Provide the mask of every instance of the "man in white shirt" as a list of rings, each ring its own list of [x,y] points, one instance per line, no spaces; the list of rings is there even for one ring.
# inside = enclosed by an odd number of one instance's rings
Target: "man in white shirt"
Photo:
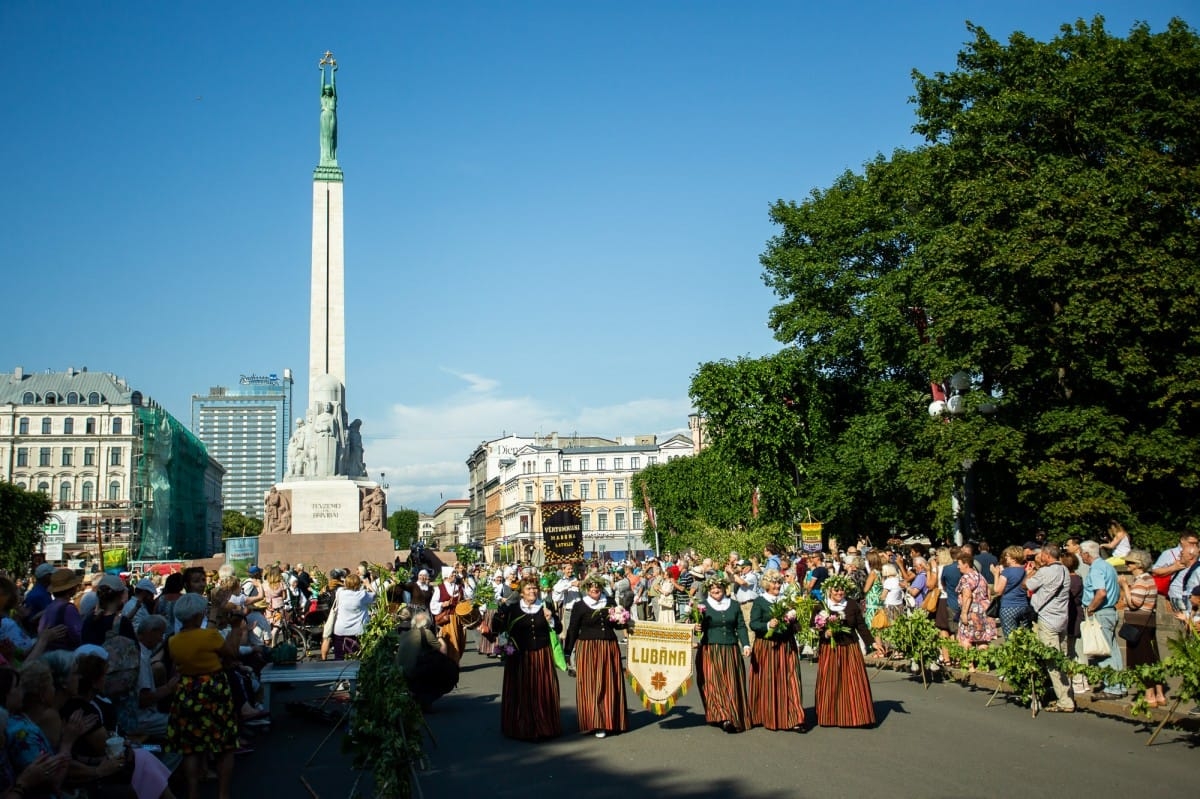
[[[555,606],[561,609],[562,625],[564,632],[569,626],[571,613],[581,597],[578,578],[574,575],[574,565],[568,562],[564,565],[562,576],[551,589],[551,595]]]
[[[751,609],[754,601],[759,596],[759,576],[753,570],[749,560],[741,559],[736,562],[733,568],[729,570],[729,576],[734,588],[734,598],[739,604],[748,628]],[[750,634],[752,643],[754,634],[751,630]]]

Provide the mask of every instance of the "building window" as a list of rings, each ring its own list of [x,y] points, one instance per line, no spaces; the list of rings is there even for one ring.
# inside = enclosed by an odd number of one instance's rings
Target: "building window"
[[[580,471],[589,471],[589,459],[585,458],[580,458]]]
[[[39,466],[46,467],[50,466],[51,451],[51,447],[43,447],[39,449]]]
[[[43,435],[49,435],[51,432],[51,418],[47,417],[43,417],[41,425],[41,431]]]
[[[571,471],[572,467],[572,461],[569,459],[567,459],[562,462],[562,471],[567,472]]]
[[[634,456],[630,458],[630,468],[635,470],[640,468],[640,457]]]
[[[643,529],[642,515],[642,511],[634,511],[632,515],[632,527],[639,530]]]
[[[620,457],[614,457],[614,470],[620,470],[624,468],[623,463],[624,463],[624,459]]]
[[[67,399],[67,404],[79,404],[79,396],[77,392],[68,392]]]
[[[551,483],[545,483],[544,486],[544,501],[552,501],[554,498],[554,485]]]
[[[532,484],[530,484],[525,486],[525,502],[534,502],[534,488]]]
[[[44,404],[49,405],[56,404],[57,399],[57,395],[53,393],[48,393],[44,398]]]
[[[608,512],[603,510],[598,512],[597,517],[597,527],[598,531],[606,531],[608,528]]]
[[[121,449],[113,446],[110,450],[110,455],[109,464],[113,466],[117,466],[121,465]]]
[[[38,492],[49,495],[50,491],[50,486],[48,482],[43,481],[38,483],[38,487],[37,488]]]
[[[64,481],[60,484],[59,497],[59,504],[68,504],[71,500],[71,486],[70,482]]]
[[[84,447],[83,464],[85,466],[95,466],[95,447]]]
[[[109,501],[117,501],[120,497],[120,485],[118,481],[114,481],[109,484],[108,491],[108,497]]]
[[[624,499],[624,482],[619,480],[614,482],[614,499]]]
[[[26,447],[19,447],[17,450],[17,461],[16,465],[19,467],[29,467],[29,449]]]
[[[61,461],[61,465],[65,467],[69,467],[73,465],[73,448],[67,447],[62,448]]]
[[[549,474],[552,470],[552,460],[547,458],[544,462],[544,472]]]
[[[68,417],[63,420],[63,432],[65,435],[69,435],[73,434],[74,430],[74,420],[72,417]]]
[[[656,465],[657,461],[657,457],[652,455],[647,457],[648,465],[653,466],[651,465]]]
[[[100,405],[100,395],[96,392],[91,392],[88,396],[88,405]]]
[[[22,404],[33,404],[36,399],[35,395],[31,392],[24,392],[22,396]]]
[[[606,458],[596,458],[596,466],[597,470],[601,471],[605,470],[606,466]]]
[[[86,504],[91,502],[93,497],[93,484],[89,481],[85,481],[81,488],[81,501]]]
[[[597,480],[597,499],[602,500],[607,499],[607,481],[603,480]]]
[[[626,529],[625,524],[625,515],[623,511],[616,511],[614,515],[615,529],[619,531],[622,531]]]
[[[122,435],[122,420],[120,417],[112,418],[112,435]]]
[[[581,529],[584,533],[590,531],[591,523],[591,514],[589,511],[585,511],[582,515],[581,524]]]
[[[85,434],[90,435],[96,435],[96,420],[94,417],[90,417],[85,420]]]
[[[18,426],[18,431],[20,435],[29,435],[29,417],[23,417],[19,419]]]
[[[562,494],[564,500],[572,500],[572,484],[568,483],[564,483],[562,487]]]
[[[580,482],[580,500],[588,500],[590,492],[590,482]]]

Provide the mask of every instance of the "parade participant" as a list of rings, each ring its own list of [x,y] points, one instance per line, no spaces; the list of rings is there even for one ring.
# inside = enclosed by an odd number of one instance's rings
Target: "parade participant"
[[[502,572],[497,571],[489,578],[493,597],[491,604],[497,607],[485,607],[481,609],[482,616],[477,637],[477,652],[489,658],[494,658],[498,656],[496,649],[496,631],[494,627],[494,616],[499,603],[504,602],[503,591],[505,589]]]
[[[572,616],[566,635],[564,654],[568,662],[578,642],[576,696],[580,733],[593,733],[598,738],[604,738],[609,732],[618,733],[628,730],[623,668],[620,649],[614,630],[627,628],[627,622],[614,620],[610,614],[614,613],[625,618],[619,605],[611,602],[605,593],[603,579],[591,576],[581,585],[585,593]]]
[[[790,620],[777,618],[773,608],[780,599],[784,579],[780,571],[766,570],[761,579],[762,592],[752,603],[749,628],[755,635],[750,662],[748,689],[751,726],[763,726],[770,730],[782,730],[805,731],[796,637],[797,623],[795,619]]]
[[[230,799],[235,750],[238,745],[238,733],[233,699],[228,678],[222,667],[222,658],[231,660],[237,657],[243,619],[235,614],[230,618],[231,630],[226,639],[214,628],[200,628],[206,617],[207,602],[201,594],[190,593],[180,597],[175,606],[175,615],[182,629],[168,640],[168,649],[181,679],[170,706],[171,723],[168,729],[167,749],[183,754],[183,766],[190,799],[199,799],[206,755],[215,756],[219,799]]]
[[[745,671],[743,657],[750,656],[750,648],[746,623],[739,606],[726,593],[728,584],[724,577],[714,576],[705,582],[702,588],[705,598],[696,600],[703,608],[700,621],[693,628],[702,635],[696,654],[695,674],[705,711],[705,717],[708,724],[718,725],[727,733],[741,732],[749,728],[751,719],[745,684]]]
[[[429,605],[429,609],[435,620],[435,624],[439,626],[449,623],[454,613],[455,606],[462,600],[461,578],[457,572],[453,572],[435,587]]]
[[[407,604],[414,610],[422,609],[429,610],[436,589],[430,582],[430,572],[426,569],[420,569],[417,573],[416,579],[406,586],[408,597]]]
[[[876,722],[870,685],[861,651],[858,645],[859,638],[879,656],[883,654],[882,644],[873,638],[858,603],[846,598],[853,583],[843,575],[834,575],[826,580],[824,586],[825,598],[814,616],[813,625],[820,631],[818,655],[818,671],[815,685],[817,722],[820,726],[853,727],[873,726]]]
[[[561,623],[540,600],[540,588],[536,578],[526,578],[520,582],[518,596],[500,606],[494,617],[494,629],[505,638],[498,639],[499,646],[512,648],[505,655],[501,702],[501,731],[504,736],[520,740],[537,741],[560,736],[562,732],[560,713],[560,691],[549,638],[561,629]]]

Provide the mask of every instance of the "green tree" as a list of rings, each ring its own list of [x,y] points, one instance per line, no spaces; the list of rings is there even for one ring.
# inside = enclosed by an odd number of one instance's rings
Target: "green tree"
[[[256,518],[248,516],[233,510],[224,510],[222,516],[223,531],[222,538],[251,537],[261,535],[263,528],[263,521]]]
[[[402,547],[408,547],[419,537],[419,511],[408,509],[402,509],[392,513],[388,516],[386,525],[392,536]]]
[[[878,159],[801,203],[776,203],[771,218],[782,228],[762,257],[766,281],[782,300],[769,317],[778,338],[797,347],[804,365],[827,381],[827,441],[815,442],[807,494],[826,515],[872,506],[865,523],[948,529],[949,499],[969,463],[982,532],[998,540],[1024,537],[1036,520],[1057,533],[1091,533],[1110,515],[1149,535],[1197,522],[1200,374],[1200,213],[1200,38],[1178,19],[1159,34],[1140,24],[1125,38],[1111,36],[1098,18],[1065,26],[1053,41],[1041,43],[1017,32],[1003,45],[977,26],[953,73],[915,76],[918,125],[927,145]],[[960,370],[969,378],[965,413],[954,419],[926,415],[930,382],[941,383]],[[991,416],[972,412],[984,404],[997,407]]]
[[[0,567],[11,574],[20,575],[28,572],[31,560],[31,553],[41,545],[44,525],[52,506],[51,500],[44,493],[27,491],[12,483],[0,481]]]

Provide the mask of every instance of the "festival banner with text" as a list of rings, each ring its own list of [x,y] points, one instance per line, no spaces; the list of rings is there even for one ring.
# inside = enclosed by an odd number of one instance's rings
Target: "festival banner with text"
[[[679,697],[687,693],[693,668],[693,633],[691,624],[662,623],[639,621],[629,632],[627,672],[633,689],[643,706],[657,715],[663,715],[671,709]]]
[[[583,555],[582,521],[581,500],[559,500],[557,501],[545,501],[540,504],[541,526],[543,537],[547,563],[559,563],[572,560],[581,560]]]

